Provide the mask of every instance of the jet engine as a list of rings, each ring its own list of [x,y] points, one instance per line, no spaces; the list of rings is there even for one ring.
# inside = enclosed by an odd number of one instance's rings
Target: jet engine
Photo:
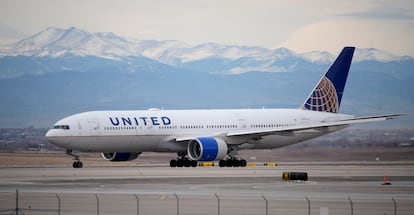
[[[114,162],[121,161],[130,161],[135,159],[142,153],[140,152],[136,153],[132,152],[109,152],[111,153],[106,152],[101,154],[102,156],[105,160]]]
[[[221,160],[227,155],[228,149],[227,145],[225,141],[221,139],[210,137],[202,137],[190,140],[188,145],[187,150],[189,156],[192,160],[203,161],[208,161]]]

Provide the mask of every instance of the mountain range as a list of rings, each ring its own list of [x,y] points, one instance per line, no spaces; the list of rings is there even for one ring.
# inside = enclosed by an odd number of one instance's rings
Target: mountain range
[[[230,108],[299,107],[312,88],[339,53],[329,53],[325,51],[317,51],[306,53],[297,53],[286,48],[268,49],[267,48],[209,43],[192,46],[180,41],[139,40],[120,37],[112,33],[92,33],[75,28],[61,29],[51,27],[34,35],[10,45],[0,46],[0,127],[17,127],[26,126],[47,127],[66,115],[82,111],[101,109],[141,109],[156,107],[172,109],[179,108]],[[414,67],[414,58],[407,56],[397,56],[385,51],[369,48],[356,51],[341,109],[341,113],[366,114],[403,112],[409,115],[388,125],[403,127],[414,126],[412,118],[414,99],[413,95]]]

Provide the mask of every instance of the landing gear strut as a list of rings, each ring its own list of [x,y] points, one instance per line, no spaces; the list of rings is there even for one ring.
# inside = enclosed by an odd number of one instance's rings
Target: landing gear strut
[[[191,160],[187,158],[185,153],[178,153],[178,155],[179,157],[170,161],[170,167],[197,167],[198,163],[197,161],[193,160]]]
[[[83,163],[80,161],[80,157],[79,154],[75,154],[72,150],[66,150],[66,154],[74,157],[73,168],[81,168],[83,167]]]

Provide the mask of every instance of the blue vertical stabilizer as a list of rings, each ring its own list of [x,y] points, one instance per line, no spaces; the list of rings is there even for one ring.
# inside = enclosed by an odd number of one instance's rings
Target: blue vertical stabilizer
[[[303,105],[302,104],[302,109],[317,111],[337,113],[339,110],[340,105],[345,85],[349,71],[355,47],[345,47],[342,51],[338,57],[325,74],[316,86]]]

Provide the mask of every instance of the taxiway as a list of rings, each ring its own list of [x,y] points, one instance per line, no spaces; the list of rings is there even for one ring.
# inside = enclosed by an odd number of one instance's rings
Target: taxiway
[[[68,167],[40,167],[32,168],[26,167],[18,168],[12,167],[0,168],[0,185],[1,209],[13,206],[16,188],[25,200],[21,205],[26,208],[28,204],[36,205],[43,195],[52,206],[43,206],[49,208],[56,208],[56,196],[62,197],[62,204],[67,214],[75,214],[79,212],[95,214],[98,209],[110,213],[115,207],[118,214],[128,214],[134,210],[146,214],[164,214],[172,210],[181,209],[180,214],[209,214],[216,213],[217,208],[229,212],[225,214],[255,214],[263,212],[266,200],[268,210],[294,214],[300,211],[306,211],[311,204],[314,211],[327,211],[349,214],[351,202],[355,202],[354,210],[363,212],[374,211],[373,213],[390,214],[394,209],[394,201],[398,202],[399,212],[412,211],[414,199],[414,164],[386,163],[367,163],[362,165],[337,163],[329,163],[307,165],[291,163],[272,167],[263,166],[240,168],[200,167],[194,168],[172,168],[161,165],[145,165],[130,167],[87,166],[81,169],[75,169]],[[308,171],[309,181],[284,181],[281,174],[285,171]],[[384,175],[391,185],[383,185]],[[101,203],[97,210],[96,203]]]

